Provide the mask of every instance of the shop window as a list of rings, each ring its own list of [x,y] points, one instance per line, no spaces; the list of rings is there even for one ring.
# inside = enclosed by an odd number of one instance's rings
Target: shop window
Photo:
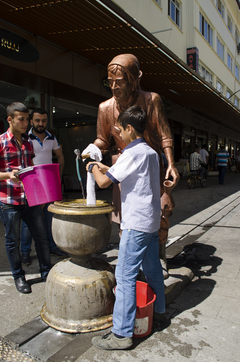
[[[197,143],[199,147],[202,147],[203,145],[207,145],[207,132],[199,130],[197,130],[197,140],[196,144]]]
[[[228,100],[231,96],[231,95],[230,91],[227,90],[226,96]]]
[[[168,0],[168,14],[175,23],[180,27],[180,3],[176,0]]]
[[[62,128],[64,129],[90,125],[96,125],[97,117],[97,111],[98,111],[97,107],[93,107],[78,103],[76,103],[64,100],[60,100],[55,98],[52,99],[53,127],[56,128]]]
[[[208,147],[209,159],[209,164],[212,169],[213,170],[215,166],[215,152],[217,149],[217,135],[209,133],[208,143]]]
[[[182,159],[188,159],[190,158],[190,154],[194,151],[195,147],[195,143],[196,139],[195,134],[195,129],[194,129],[189,126],[185,126],[183,129],[182,134]]]

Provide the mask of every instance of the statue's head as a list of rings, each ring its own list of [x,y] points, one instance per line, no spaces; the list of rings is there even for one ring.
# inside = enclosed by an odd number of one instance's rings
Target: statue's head
[[[116,99],[120,101],[124,101],[128,99],[138,88],[139,90],[139,84],[142,74],[141,70],[139,70],[139,64],[138,60],[134,55],[130,54],[122,54],[113,58],[111,62],[108,65],[108,78],[109,82],[113,95]]]

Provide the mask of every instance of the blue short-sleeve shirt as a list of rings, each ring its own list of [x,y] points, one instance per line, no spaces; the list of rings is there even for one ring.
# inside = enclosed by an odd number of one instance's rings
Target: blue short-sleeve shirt
[[[138,138],[130,143],[123,151],[122,155],[118,159],[116,163],[110,168],[106,174],[115,184],[121,183],[121,200],[122,212],[121,229],[133,229],[139,231],[150,233],[157,231],[160,226],[161,207],[160,200],[160,180],[159,157],[157,153],[149,146],[143,138]]]

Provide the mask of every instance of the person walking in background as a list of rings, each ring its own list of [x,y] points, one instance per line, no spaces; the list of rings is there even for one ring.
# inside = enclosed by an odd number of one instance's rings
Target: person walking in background
[[[203,146],[202,144],[200,151],[199,149],[199,153],[204,160],[205,164],[201,166],[205,167],[205,169],[208,169],[209,158],[209,154],[207,150],[207,146],[205,143]]]
[[[218,180],[219,178],[219,184],[223,184],[224,182],[225,174],[227,170],[228,160],[231,165],[231,162],[228,151],[226,151],[224,146],[222,144],[216,155],[216,165],[218,169],[219,173]]]
[[[4,225],[5,229],[5,243],[7,255],[11,268],[17,290],[22,293],[31,293],[31,288],[25,278],[25,272],[22,268],[21,258],[19,248],[21,219],[28,225],[28,226],[34,241],[39,264],[42,281],[46,281],[47,276],[51,268],[51,264],[43,214],[40,206],[29,207],[27,202],[22,183],[16,174],[20,169],[33,165],[34,152],[31,144],[25,136],[29,121],[29,112],[27,108],[24,104],[18,102],[14,102],[7,106],[7,120],[9,124],[8,130],[0,136],[0,218]]]
[[[48,115],[47,111],[41,108],[36,108],[31,112],[30,117],[30,122],[32,127],[29,132],[28,136],[30,141],[33,145],[34,151],[35,156],[33,160],[34,165],[51,164],[52,162],[52,152],[56,155],[58,164],[59,162],[60,177],[62,178],[63,171],[64,165],[64,157],[60,146],[55,136],[46,130],[47,125],[48,121]],[[49,241],[49,250],[51,255],[55,255],[61,257],[66,257],[69,255],[59,248],[58,248],[53,239],[52,234],[51,228],[52,224],[52,216],[54,215],[47,210],[50,203],[46,203],[48,204],[43,205],[43,210],[48,241]],[[32,239],[31,235],[26,224],[23,221],[21,232],[21,247],[22,263],[27,265],[31,264],[31,260],[30,256]]]
[[[200,178],[204,177],[205,173],[205,169],[206,170],[202,165],[206,163],[205,162],[203,158],[199,153],[199,147],[197,144],[195,147],[195,152],[190,155],[190,171],[198,171],[199,173],[199,178]]]

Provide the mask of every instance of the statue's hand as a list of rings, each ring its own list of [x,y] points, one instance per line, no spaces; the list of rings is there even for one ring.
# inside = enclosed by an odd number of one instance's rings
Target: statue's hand
[[[173,186],[175,187],[177,184],[180,178],[180,176],[176,167],[172,164],[170,164],[167,169],[166,171],[166,175],[165,177],[166,181],[171,175],[173,178]]]

